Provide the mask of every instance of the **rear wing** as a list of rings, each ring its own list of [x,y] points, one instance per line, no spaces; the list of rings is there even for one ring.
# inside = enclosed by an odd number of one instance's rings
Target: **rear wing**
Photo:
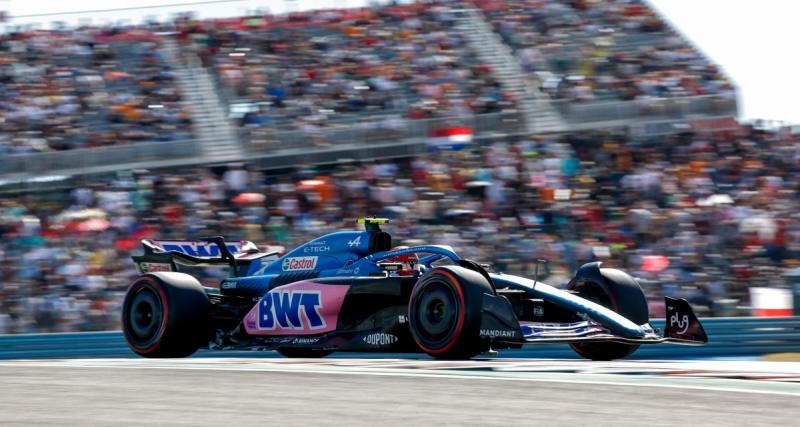
[[[248,241],[226,242],[223,237],[218,236],[196,240],[161,240],[145,239],[141,241],[144,251],[143,255],[132,256],[139,274],[162,271],[179,271],[178,264],[187,266],[206,267],[225,265],[230,266],[230,274],[235,277],[247,274],[250,266],[254,261],[271,261],[278,258],[283,249],[282,247],[271,247],[267,252],[261,252],[255,244]]]

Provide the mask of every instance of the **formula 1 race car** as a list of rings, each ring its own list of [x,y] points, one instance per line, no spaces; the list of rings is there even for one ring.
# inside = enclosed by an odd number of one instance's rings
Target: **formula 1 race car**
[[[218,237],[197,241],[143,241],[144,255],[133,257],[141,275],[130,285],[123,304],[122,321],[125,338],[133,352],[146,357],[187,357],[202,347],[219,350],[232,349],[276,350],[286,357],[321,357],[336,351],[423,352],[440,359],[466,359],[487,351],[538,343],[567,343],[583,358],[607,360],[627,357],[642,344],[671,343],[698,345],[708,342],[705,332],[686,300],[666,297],[667,321],[663,335],[650,326],[647,301],[636,279],[618,269],[602,268],[599,262],[582,265],[564,290],[532,279],[487,271],[487,266],[461,258],[448,246],[429,245],[392,248],[392,237],[379,227],[388,220],[367,217],[359,220],[367,230],[335,232],[312,240],[280,256],[277,252],[262,252],[250,242],[229,243]],[[179,271],[187,267],[215,265],[229,269],[229,276],[221,281],[218,288],[205,287],[193,276]]]

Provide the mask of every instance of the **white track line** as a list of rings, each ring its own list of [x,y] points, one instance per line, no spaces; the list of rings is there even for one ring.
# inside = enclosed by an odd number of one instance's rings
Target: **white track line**
[[[649,375],[625,376],[613,374],[583,373],[521,372],[497,371],[464,372],[449,370],[381,368],[370,368],[328,365],[317,365],[306,363],[277,363],[258,361],[227,359],[191,359],[155,361],[144,359],[73,359],[67,360],[0,361],[0,367],[48,367],[129,369],[190,370],[233,371],[335,375],[359,375],[393,377],[413,377],[477,380],[543,382],[571,384],[584,384],[681,389],[794,396],[800,396],[800,385],[767,381],[755,381],[734,379],[661,377]]]

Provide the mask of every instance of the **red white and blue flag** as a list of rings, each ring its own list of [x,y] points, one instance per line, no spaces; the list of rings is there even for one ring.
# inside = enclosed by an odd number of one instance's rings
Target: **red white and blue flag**
[[[473,136],[473,130],[468,127],[449,127],[435,130],[431,132],[431,136],[429,140],[430,145],[434,148],[442,150],[460,150],[472,142]]]

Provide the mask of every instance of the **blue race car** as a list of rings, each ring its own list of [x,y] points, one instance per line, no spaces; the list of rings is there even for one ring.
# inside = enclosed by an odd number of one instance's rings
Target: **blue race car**
[[[708,342],[705,332],[686,300],[666,297],[667,324],[662,335],[650,326],[647,301],[636,279],[618,269],[602,268],[599,261],[581,266],[565,290],[528,278],[487,271],[487,266],[459,257],[449,246],[429,245],[393,248],[391,236],[380,228],[386,219],[364,218],[365,231],[340,231],[316,238],[280,256],[277,252],[261,252],[250,242],[229,243],[219,237],[197,241],[143,241],[144,255],[133,257],[141,275],[129,287],[123,305],[122,320],[125,339],[133,352],[146,357],[186,357],[202,347],[218,350],[232,349],[275,350],[288,357],[322,357],[336,351],[381,352],[423,352],[442,359],[467,359],[484,352],[536,343],[567,343],[581,356],[595,360],[617,360],[633,353],[641,344],[672,343],[698,345]],[[180,271],[190,266],[227,265],[230,274],[216,288],[204,287],[194,276]]]

